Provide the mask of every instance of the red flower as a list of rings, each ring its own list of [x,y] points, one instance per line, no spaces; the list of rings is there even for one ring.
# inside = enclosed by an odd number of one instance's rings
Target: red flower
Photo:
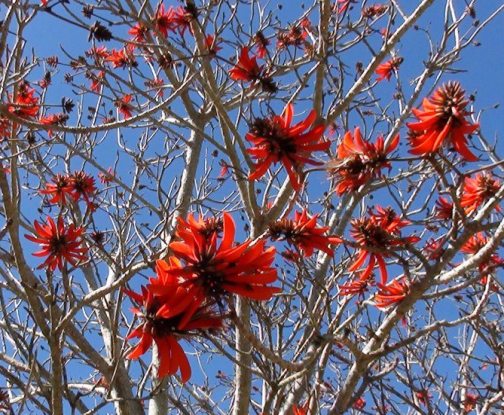
[[[9,138],[11,133],[11,125],[10,120],[2,116],[0,116],[0,141],[3,139]]]
[[[256,300],[268,300],[274,294],[280,292],[279,288],[267,285],[277,280],[277,270],[271,266],[275,256],[275,247],[265,248],[265,241],[261,240],[256,242],[249,240],[239,244],[234,244],[235,230],[235,224],[232,218],[228,213],[223,213],[222,237],[218,245],[218,236],[220,229],[220,221],[212,220],[196,220],[190,215],[187,221],[180,218],[175,235],[180,239],[168,245],[173,254],[167,261],[157,261],[157,279],[151,279],[151,285],[153,289],[163,291],[166,284],[172,284],[174,278],[188,289],[193,311],[205,302],[215,303],[222,305],[226,293],[232,293]]]
[[[60,114],[53,114],[40,118],[39,122],[44,125],[50,126],[53,125],[64,125],[68,119],[69,117],[68,115],[63,113],[58,113]],[[48,132],[49,137],[52,137],[52,130],[49,129]]]
[[[391,76],[394,71],[397,71],[400,65],[403,61],[403,57],[394,57],[388,61],[383,63],[378,66],[375,72],[379,77],[377,79],[377,83],[385,79],[390,80]]]
[[[487,172],[477,174],[474,178],[466,177],[464,180],[464,184],[461,199],[461,205],[464,209],[466,214],[468,215],[472,213],[496,194],[501,187],[501,183],[497,179],[493,178],[491,174]],[[499,213],[501,211],[500,207],[497,204],[496,209]]]
[[[295,25],[291,26],[288,30],[281,30],[277,35],[277,48],[281,49],[285,48],[289,46],[301,47],[305,46],[309,43],[305,40],[308,36],[308,30],[310,26],[310,23],[308,19],[303,19],[299,25]]]
[[[82,235],[85,230],[81,227],[76,228],[74,223],[66,227],[62,217],[60,216],[56,224],[51,217],[47,217],[47,225],[41,225],[35,219],[34,226],[36,236],[28,235],[24,236],[31,241],[41,245],[41,250],[34,253],[33,255],[39,257],[47,256],[47,259],[37,268],[40,269],[46,267],[53,272],[57,266],[60,272],[67,261],[75,267],[78,261],[86,260],[87,247],[81,247],[82,243]]]
[[[189,319],[185,318],[186,309],[182,307],[176,309],[165,306],[169,304],[180,303],[184,302],[187,306],[187,291],[179,286],[173,285],[166,285],[164,295],[157,295],[148,288],[143,287],[141,295],[128,290],[124,290],[129,297],[144,309],[133,308],[134,312],[143,322],[129,334],[127,338],[140,338],[138,345],[125,357],[129,359],[137,359],[147,351],[154,341],[157,346],[159,357],[158,378],[174,374],[180,370],[182,383],[187,382],[191,375],[191,367],[183,349],[178,342],[179,339],[192,338],[205,330],[222,328],[222,317],[213,314],[206,306],[197,308]]]
[[[427,405],[429,401],[432,397],[428,390],[424,389],[426,390],[421,390],[416,392],[415,394],[419,402],[424,405]]]
[[[74,191],[72,181],[69,177],[65,175],[57,174],[53,179],[53,183],[47,183],[44,189],[38,192],[44,195],[50,195],[49,203],[56,204],[60,204],[63,206],[65,206],[67,199],[75,199],[76,195]]]
[[[222,51],[222,47],[218,46],[218,43],[214,35],[213,35],[208,34],[205,38],[205,43],[209,53],[211,56],[215,56],[221,49]]]
[[[269,41],[260,30],[255,35],[254,37],[254,41],[256,46],[257,52],[257,57],[264,59],[267,54],[267,46],[268,46],[270,42]]]
[[[128,34],[132,35],[132,41],[140,43],[145,42],[149,29],[141,24],[142,23],[138,23],[136,24],[130,30],[129,28]]]
[[[158,8],[154,19],[155,27],[164,37],[168,37],[168,31],[173,30],[174,26],[173,20],[174,18],[174,11],[172,7],[171,7],[165,12],[164,4],[160,4]]]
[[[360,397],[356,399],[352,406],[355,409],[360,410],[364,409],[365,405],[366,405],[366,401],[361,397]]]
[[[363,280],[367,280],[377,263],[379,265],[382,285],[386,283],[388,275],[385,260],[389,256],[387,252],[393,248],[397,248],[407,244],[417,242],[420,238],[412,236],[400,238],[400,229],[409,224],[410,222],[402,219],[390,208],[384,209],[378,206],[377,213],[370,211],[370,216],[352,220],[351,224],[352,226],[351,234],[360,247],[357,252],[357,256],[352,264],[348,269],[349,272],[353,272],[359,269],[368,258],[369,260],[368,264],[360,278]]]
[[[82,171],[76,171],[70,175],[72,185],[72,189],[75,195],[73,200],[78,201],[81,196],[89,204],[87,205],[91,204],[90,198],[94,197],[96,190],[95,183],[95,179],[89,175]]]
[[[414,123],[407,124],[414,134],[410,139],[412,147],[410,153],[417,155],[422,155],[434,153],[441,147],[444,142],[449,141],[461,156],[468,161],[475,161],[479,159],[468,150],[466,135],[474,132],[480,126],[477,124],[471,124],[466,120],[466,116],[469,115],[465,108],[468,102],[464,96],[465,93],[458,82],[449,82],[436,90],[430,99],[423,99],[423,110],[413,109],[413,113],[419,121]]]
[[[323,236],[330,227],[318,227],[317,224],[318,215],[315,215],[310,218],[306,210],[302,212],[295,212],[294,220],[283,219],[269,225],[269,233],[272,239],[277,240],[282,238],[290,244],[295,246],[302,252],[305,257],[311,256],[316,249],[324,252],[332,257],[334,253],[330,246],[336,244],[341,243],[341,239],[334,236]]]
[[[19,117],[24,118],[32,118],[37,116],[40,108],[39,104],[39,98],[34,96],[35,90],[29,86],[28,82],[24,81],[19,84],[19,86],[16,97],[13,103],[9,104],[8,111]],[[12,95],[9,97],[12,99]]]
[[[488,274],[490,273],[497,267],[504,266],[504,259],[494,252],[479,264],[478,269],[482,276],[481,283],[486,285]],[[460,252],[471,255],[477,254],[488,243],[488,239],[481,231],[479,233],[472,235],[470,239],[464,244],[460,250]],[[492,288],[494,291],[498,291],[498,287],[492,283]]]
[[[310,401],[308,400],[303,406],[293,405],[292,409],[293,411],[293,415],[307,415],[309,410],[309,405]]]
[[[472,411],[475,408],[478,401],[478,396],[467,391],[466,395],[465,400],[463,403],[463,407],[464,413],[468,413]]]
[[[366,18],[373,18],[377,17],[381,15],[387,11],[387,5],[376,4],[367,7],[362,10],[362,16]]]
[[[125,95],[121,98],[115,101],[114,104],[118,109],[119,113],[123,115],[124,119],[128,119],[132,117],[132,112],[131,112],[133,108],[130,104],[130,103],[132,99],[132,95],[130,94],[126,94],[128,95]]]
[[[444,242],[445,242],[444,238],[440,238],[436,240],[432,239],[428,240],[425,245],[424,250],[427,254],[426,257],[431,260],[436,260],[440,258],[443,254],[445,250],[443,247]]]
[[[392,281],[386,285],[378,283],[378,292],[375,296],[374,299],[375,306],[381,310],[385,310],[390,307],[402,301],[409,293],[409,284],[403,276]]]
[[[176,8],[171,7],[170,6],[166,12],[164,6],[162,3],[158,8],[154,19],[156,28],[164,37],[168,37],[168,31],[176,32],[177,30],[182,37],[188,27],[190,30],[190,23],[196,16],[197,12],[185,7],[180,6]]]
[[[105,77],[105,71],[100,71],[96,74],[90,72],[86,74],[86,77],[91,80],[90,90],[94,92],[95,92],[99,93],[103,84],[103,81]]]
[[[258,65],[255,56],[249,58],[249,51],[248,47],[243,46],[241,49],[240,55],[236,64],[229,72],[231,79],[238,81],[253,82],[257,81],[261,79],[261,74],[263,67]]]
[[[439,197],[438,201],[436,201],[435,214],[436,217],[443,220],[451,219],[452,218],[453,210],[453,203],[442,197]]]
[[[292,186],[296,191],[300,189],[302,181],[302,169],[304,164],[319,165],[323,164],[310,159],[312,151],[326,151],[330,146],[330,141],[323,141],[322,137],[325,127],[321,124],[310,129],[318,115],[312,110],[305,120],[294,125],[292,123],[294,109],[292,104],[288,104],[285,108],[282,116],[274,115],[268,119],[255,119],[250,132],[246,135],[246,139],[255,145],[246,151],[259,161],[254,165],[254,170],[249,176],[249,180],[256,180],[262,177],[273,163],[281,162],[286,170]]]
[[[337,150],[338,157],[326,164],[330,173],[336,177],[336,192],[340,195],[350,191],[355,191],[361,186],[380,176],[383,168],[391,168],[390,162],[387,160],[387,156],[396,149],[399,143],[399,135],[395,136],[386,149],[383,136],[379,136],[374,144],[368,141],[363,139],[359,127],[355,127],[353,136],[351,131],[346,132]]]
[[[184,6],[179,6],[174,10],[172,31],[178,30],[179,33],[182,37],[187,29],[191,30],[190,25],[192,20],[196,19],[198,13],[196,9],[194,9],[190,6],[182,7]]]
[[[135,67],[137,64],[134,57],[131,53],[131,51],[126,48],[122,48],[124,49],[118,50],[113,49],[108,55],[105,60],[112,63],[113,68],[124,68],[127,66]]]
[[[106,59],[109,55],[109,53],[106,47],[105,46],[102,46],[98,47],[94,47],[86,51],[85,54],[90,57],[92,56],[99,61]]]
[[[360,278],[356,280],[348,282],[342,285],[338,285],[340,290],[339,293],[340,296],[352,296],[358,294],[362,297],[367,290],[368,292],[368,287],[374,284],[369,275],[369,277],[365,279]]]

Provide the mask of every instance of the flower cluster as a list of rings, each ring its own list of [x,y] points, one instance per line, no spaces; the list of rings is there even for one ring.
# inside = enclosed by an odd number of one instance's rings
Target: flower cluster
[[[410,286],[407,280],[403,277],[399,277],[388,284],[378,283],[378,291],[374,298],[374,302],[376,307],[380,309],[385,310],[394,305],[400,302],[406,298],[410,291]]]
[[[150,279],[149,285],[143,288],[142,295],[129,294],[138,304],[142,304],[144,310],[136,313],[144,319],[142,323],[129,337],[140,337],[141,341],[128,357],[135,358],[146,352],[153,340],[157,343],[160,353],[160,367],[159,376],[175,373],[180,368],[183,382],[187,380],[190,374],[190,369],[185,355],[177,343],[178,338],[190,338],[195,331],[220,327],[224,314],[224,309],[233,294],[255,300],[268,300],[281,289],[269,285],[277,280],[277,271],[272,266],[275,255],[274,247],[266,248],[264,240],[254,241],[250,239],[242,243],[235,243],[235,224],[230,214],[224,212],[222,220],[195,218],[190,214],[186,220],[179,218],[175,235],[177,240],[169,244],[171,255],[165,260],[158,260],[156,266],[156,277]]]
[[[10,95],[11,102],[8,107],[8,111],[13,114],[21,118],[33,118],[37,116],[39,112],[40,108],[39,103],[39,98],[34,96],[35,90],[29,86],[29,82],[23,81],[19,85],[15,96]]]
[[[87,204],[89,207],[93,207],[92,199],[96,193],[95,180],[93,177],[82,171],[76,171],[71,174],[64,175],[58,174],[53,178],[52,183],[47,183],[44,189],[39,191],[41,194],[50,196],[49,203],[65,206],[68,201],[78,202],[81,197]]]
[[[325,235],[329,228],[317,226],[318,214],[310,217],[305,209],[301,212],[295,212],[294,220],[282,219],[269,225],[269,235],[273,240],[277,240],[281,239],[296,247],[306,257],[312,256],[315,250],[319,250],[332,257],[334,253],[330,246],[341,243],[341,239],[338,237]]]
[[[277,38],[277,49],[283,49],[289,46],[302,47],[308,48],[311,46],[307,40],[308,35],[308,31],[311,25],[309,20],[305,18],[297,25],[293,25],[287,30],[282,30],[278,33]]]
[[[167,284],[162,293],[153,293],[152,287],[142,287],[142,295],[129,290],[125,290],[126,294],[139,306],[132,309],[134,313],[143,322],[128,334],[127,339],[137,338],[141,340],[127,356],[128,359],[137,359],[149,349],[154,341],[157,347],[159,358],[158,376],[162,377],[175,374],[180,370],[182,382],[187,382],[191,375],[191,368],[184,351],[178,342],[179,339],[191,339],[198,335],[202,335],[204,330],[215,330],[222,327],[222,317],[213,313],[207,306],[198,307],[188,317],[183,307],[169,307],[170,304],[182,303],[187,304],[187,292],[181,287],[176,284]]]
[[[236,65],[228,71],[231,78],[236,81],[251,82],[253,86],[260,85],[263,91],[273,93],[277,91],[276,85],[271,78],[266,73],[264,66],[259,66],[255,56],[250,57],[248,47],[242,47]]]
[[[166,10],[162,3],[158,8],[154,17],[154,26],[164,37],[168,37],[168,32],[178,32],[182,37],[186,30],[190,28],[190,24],[197,16],[197,11],[192,9],[190,6],[185,7],[181,6],[175,7],[170,7]]]
[[[245,138],[255,146],[246,150],[258,161],[254,166],[254,170],[249,176],[249,180],[256,180],[262,177],[273,163],[281,162],[286,170],[292,186],[296,191],[300,189],[303,180],[302,169],[305,164],[318,165],[323,164],[310,158],[312,152],[329,150],[330,142],[322,139],[325,128],[322,124],[311,128],[317,117],[316,111],[311,111],[306,119],[292,126],[294,107],[289,103],[285,108],[282,116],[275,115],[266,119],[257,119],[253,122],[252,127]]]
[[[377,82],[380,82],[385,79],[390,80],[392,73],[398,70],[399,66],[403,63],[403,57],[395,57],[379,65],[375,71],[376,74],[378,75]]]
[[[389,255],[390,250],[400,248],[420,240],[417,236],[401,237],[400,233],[402,228],[410,224],[410,222],[401,218],[390,208],[383,208],[377,205],[375,212],[370,209],[369,216],[352,220],[351,224],[352,226],[351,234],[359,247],[354,261],[347,270],[350,272],[358,271],[367,259],[369,263],[359,278],[366,282],[375,266],[378,265],[380,272],[382,285],[386,283],[388,276],[385,260]]]
[[[465,117],[470,114],[465,110],[468,102],[465,98],[465,93],[458,82],[449,82],[437,89],[431,97],[423,99],[423,110],[417,109],[413,109],[413,113],[419,121],[414,123],[407,124],[412,133],[410,140],[412,146],[411,153],[417,155],[424,155],[433,153],[439,150],[443,143],[450,142],[456,151],[467,161],[475,161],[479,159],[468,149],[466,135],[472,133],[478,129],[479,125],[468,122]]]
[[[504,266],[504,259],[494,252],[490,254],[487,258],[480,262],[478,268],[481,275],[481,283],[486,284],[488,275],[492,272],[498,267]],[[477,254],[482,248],[486,246],[489,241],[485,234],[480,232],[471,236],[469,240],[464,244],[460,250],[463,254],[473,255]],[[495,290],[497,288],[495,285],[491,287]]]
[[[34,220],[35,235],[25,235],[26,238],[33,242],[40,244],[41,250],[34,253],[33,255],[39,257],[48,257],[38,268],[39,269],[46,267],[53,272],[57,268],[62,271],[67,261],[75,267],[79,261],[86,260],[86,254],[88,250],[85,246],[82,246],[82,237],[84,230],[82,227],[77,227],[73,224],[66,226],[61,215],[55,223],[51,217],[47,217],[46,224],[40,224],[38,221]]]
[[[476,211],[479,207],[495,196],[502,184],[488,172],[484,172],[476,175],[474,178],[466,177],[464,181],[460,203],[464,209],[466,214],[469,215]],[[496,209],[499,213],[501,211],[500,207],[497,204]]]
[[[371,180],[381,176],[381,169],[386,168],[390,169],[391,165],[387,159],[388,155],[397,148],[399,141],[399,135],[394,137],[386,148],[383,136],[377,137],[376,144],[363,139],[359,127],[356,127],[354,133],[348,131],[344,136],[342,141],[337,150],[337,158],[327,163],[327,167],[330,173],[335,177],[336,183],[336,192],[340,195],[350,191],[354,191]]]

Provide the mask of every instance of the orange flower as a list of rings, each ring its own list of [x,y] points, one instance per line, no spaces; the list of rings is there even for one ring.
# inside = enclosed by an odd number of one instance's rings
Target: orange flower
[[[440,219],[445,220],[450,219],[452,218],[453,210],[453,203],[452,203],[443,197],[439,197],[439,198],[436,202],[435,212],[435,216]]]
[[[16,98],[13,103],[9,104],[8,111],[19,117],[24,118],[32,118],[37,116],[40,108],[39,104],[39,98],[34,96],[35,90],[29,86],[29,82],[23,81],[19,85]],[[12,95],[10,95],[11,100],[12,99]]]
[[[472,411],[475,408],[478,401],[478,396],[467,391],[466,395],[465,400],[463,403],[463,407],[464,413],[468,413]]]
[[[378,137],[376,143],[373,144],[368,141],[363,139],[359,127],[355,127],[353,136],[351,131],[346,132],[337,150],[337,158],[327,163],[327,167],[330,173],[336,177],[336,192],[340,195],[350,191],[354,191],[363,185],[375,178],[380,177],[382,168],[391,168],[390,162],[387,160],[387,156],[396,149],[399,143],[399,135],[395,136],[386,149],[383,136]]]
[[[355,409],[360,410],[364,409],[365,405],[366,405],[366,401],[362,397],[358,397],[355,401],[352,406]]]
[[[268,46],[270,42],[269,41],[260,30],[255,34],[254,39],[254,41],[256,46],[257,52],[257,56],[262,59],[264,59],[267,54],[267,46]]]
[[[41,225],[35,219],[34,224],[36,236],[28,235],[24,236],[32,242],[39,243],[42,249],[32,255],[39,257],[47,256],[47,259],[37,268],[40,269],[46,267],[53,272],[57,268],[61,271],[67,260],[71,265],[76,266],[78,261],[86,260],[87,247],[81,247],[82,243],[82,235],[85,230],[81,227],[77,227],[73,224],[66,227],[62,217],[60,216],[56,224],[51,217],[47,217],[46,225]]]
[[[369,275],[369,277],[365,279],[360,278],[354,281],[351,281],[339,286],[340,291],[338,295],[343,296],[352,296],[358,294],[362,297],[367,290],[368,292],[368,287],[374,284]]]
[[[404,277],[399,277],[386,285],[378,283],[378,292],[374,298],[374,302],[376,307],[382,310],[385,310],[394,305],[402,301],[409,293],[409,284]]]
[[[250,240],[238,244],[234,244],[235,230],[235,224],[232,218],[228,213],[223,213],[222,236],[218,245],[218,237],[220,229],[220,221],[212,220],[196,220],[190,215],[186,221],[180,217],[175,235],[180,239],[171,243],[169,247],[173,254],[169,257],[167,262],[161,260],[157,261],[157,278],[151,280],[151,285],[156,292],[163,292],[167,284],[171,284],[175,281],[188,289],[190,300],[192,304],[192,311],[187,314],[189,318],[202,303],[223,305],[228,292],[256,300],[268,300],[274,294],[280,292],[280,288],[268,286],[277,280],[277,270],[271,266],[275,257],[275,247],[266,248],[263,240],[255,242]]]
[[[394,71],[397,71],[400,65],[403,61],[403,57],[395,57],[383,63],[378,66],[375,72],[379,77],[377,79],[377,83],[385,79],[390,80],[391,76]]]
[[[495,268],[504,266],[504,259],[494,252],[479,264],[478,269],[481,274],[482,278],[480,282],[485,285],[487,281],[488,274],[494,271]],[[463,254],[473,255],[477,254],[488,242],[488,238],[481,232],[471,235],[471,238],[464,244],[460,250]],[[495,292],[499,288],[494,284],[492,284],[492,288]]]
[[[366,7],[362,11],[362,16],[366,18],[374,18],[379,16],[386,12],[388,7],[385,5],[377,4]]]
[[[277,48],[281,49],[285,48],[289,46],[301,47],[306,46],[307,42],[308,32],[309,27],[310,29],[310,21],[306,18],[301,21],[299,25],[295,25],[291,26],[288,30],[281,30],[277,35]]]
[[[256,56],[249,57],[249,51],[248,47],[242,47],[241,50],[240,55],[236,64],[229,72],[231,79],[238,81],[244,81],[248,82],[255,81],[259,79],[262,71],[262,66],[257,65]]]
[[[187,382],[191,375],[191,367],[184,351],[178,342],[179,339],[192,338],[200,334],[205,330],[214,330],[222,327],[222,318],[212,313],[207,306],[197,307],[189,318],[185,317],[186,308],[182,307],[174,308],[166,307],[167,304],[182,303],[187,304],[188,292],[183,288],[176,285],[166,285],[163,295],[157,295],[148,288],[142,286],[142,295],[128,290],[124,290],[127,295],[144,310],[134,307],[133,311],[143,322],[129,334],[127,339],[140,338],[139,344],[125,357],[129,359],[137,359],[149,349],[154,341],[157,345],[159,360],[158,378],[174,374],[180,370],[182,383]]]
[[[93,177],[82,171],[74,171],[69,177],[71,181],[72,189],[74,193],[74,200],[77,202],[81,196],[85,200],[88,205],[91,204],[90,198],[94,197],[96,190],[95,184],[95,180]]]
[[[390,208],[384,209],[377,205],[377,214],[370,210],[370,216],[352,220],[351,224],[352,226],[351,234],[359,246],[355,260],[348,269],[349,272],[353,272],[359,269],[368,258],[369,260],[368,264],[360,278],[363,280],[367,280],[376,265],[380,267],[381,283],[385,285],[388,275],[385,260],[388,255],[387,250],[403,246],[409,243],[417,242],[420,238],[412,236],[400,238],[400,229],[409,224],[410,222],[402,219]],[[383,252],[375,252],[379,250]]]
[[[205,38],[205,43],[209,53],[211,56],[215,56],[221,49],[222,51],[222,47],[218,46],[218,43],[214,35],[213,35],[208,34]]]
[[[146,38],[147,33],[148,34],[149,30],[148,28],[144,26],[140,23],[136,23],[133,27],[129,29],[128,34],[132,35],[132,41],[140,43],[145,42]]]
[[[104,60],[111,63],[114,68],[125,68],[126,66],[135,67],[137,66],[137,62],[136,62],[134,57],[129,49],[124,48],[120,50],[113,49]]]
[[[60,204],[63,206],[65,206],[67,199],[75,199],[76,195],[74,190],[72,181],[69,177],[65,175],[58,174],[52,179],[53,183],[47,183],[44,189],[39,191],[40,194],[46,195],[50,195],[49,203],[56,204]]]
[[[132,99],[132,95],[130,94],[126,94],[121,98],[115,101],[114,104],[118,109],[119,113],[123,115],[124,119],[128,119],[132,117],[132,111],[133,107],[130,103]]]
[[[466,214],[469,215],[490,199],[497,193],[501,186],[501,182],[491,176],[490,172],[478,173],[474,178],[466,177],[464,181],[461,200],[461,205],[464,209]],[[501,210],[497,204],[496,208],[499,213]]]
[[[58,113],[60,114],[53,114],[40,118],[39,121],[41,124],[49,126],[54,125],[65,125],[65,124],[69,117],[68,115],[63,113]],[[49,128],[48,133],[49,137],[52,137],[52,130],[50,129]]]
[[[466,135],[475,132],[479,126],[478,124],[470,124],[465,117],[470,114],[465,109],[468,103],[464,96],[465,93],[458,82],[449,82],[436,90],[430,99],[423,99],[423,110],[413,109],[413,113],[419,121],[414,123],[407,124],[409,129],[414,133],[410,140],[412,147],[410,153],[417,155],[423,155],[430,154],[437,151],[441,147],[444,142],[450,142],[454,148],[462,157],[468,161],[475,161],[479,159],[468,150]]]
[[[324,252],[332,257],[334,253],[330,246],[336,244],[341,243],[341,239],[334,236],[324,236],[329,227],[317,227],[318,214],[310,218],[305,208],[302,212],[295,212],[294,220],[283,219],[269,225],[269,234],[273,240],[284,239],[290,244],[296,246],[302,252],[305,257],[311,256],[316,249]]]
[[[316,111],[311,111],[305,120],[294,125],[292,123],[294,109],[292,104],[288,104],[285,108],[282,116],[274,115],[268,119],[255,119],[250,132],[246,135],[246,139],[255,145],[246,151],[259,161],[254,165],[254,170],[249,176],[249,180],[256,180],[262,177],[273,163],[281,162],[285,167],[292,186],[296,191],[300,189],[302,181],[302,169],[304,164],[319,165],[323,164],[310,158],[312,151],[327,151],[331,143],[322,139],[325,128],[322,124],[311,128],[317,117]]]

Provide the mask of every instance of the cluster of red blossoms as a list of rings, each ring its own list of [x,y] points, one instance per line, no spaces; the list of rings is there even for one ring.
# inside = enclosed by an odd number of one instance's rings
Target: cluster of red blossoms
[[[399,141],[399,135],[395,136],[386,148],[383,136],[379,136],[375,144],[363,139],[359,127],[354,129],[354,135],[350,130],[345,134],[342,141],[337,150],[337,158],[327,163],[327,167],[330,173],[335,176],[336,184],[336,192],[341,195],[347,192],[356,190],[361,186],[369,182],[373,179],[380,177],[382,168],[391,168],[390,162],[387,160],[387,156],[397,148]]]
[[[489,257],[481,262],[478,267],[481,277],[480,281],[483,285],[487,283],[488,275],[493,272],[494,272],[496,268],[504,266],[504,259],[500,257],[497,253],[492,253]],[[471,236],[471,237],[463,246],[460,251],[461,252],[470,255],[474,255],[478,253],[482,248],[486,246],[489,241],[485,234],[481,232]],[[497,285],[492,284],[492,289],[497,292],[498,288]]]
[[[403,61],[403,57],[395,57],[379,65],[375,71],[376,74],[378,75],[377,82],[380,82],[385,79],[389,80],[394,72],[396,72]]]
[[[292,126],[294,107],[290,103],[284,109],[282,116],[274,115],[268,119],[255,119],[245,138],[255,146],[246,150],[257,162],[254,167],[254,171],[249,176],[249,180],[256,180],[262,177],[273,163],[281,162],[286,170],[292,186],[296,191],[300,190],[303,179],[302,169],[305,164],[318,165],[324,164],[310,158],[313,151],[325,151],[329,149],[331,143],[322,139],[325,128],[323,124],[311,128],[317,117],[316,111],[311,111],[306,119]]]
[[[284,240],[288,243],[296,248],[305,257],[312,256],[315,250],[319,250],[332,257],[334,253],[330,246],[338,244],[342,242],[341,238],[334,236],[326,236],[325,234],[329,228],[327,227],[321,227],[317,225],[318,214],[310,217],[305,209],[301,212],[295,212],[294,219],[283,219],[269,225],[269,235],[274,240]]]
[[[369,216],[353,220],[351,234],[359,247],[354,261],[347,270],[351,272],[358,271],[368,259],[368,266],[360,273],[357,279],[339,286],[341,296],[360,294],[361,296],[374,282],[371,278],[373,269],[378,265],[380,272],[380,283],[377,284],[378,290],[374,300],[377,307],[383,309],[401,301],[409,293],[409,283],[402,277],[387,284],[388,274],[385,260],[389,255],[390,250],[401,248],[408,244],[417,242],[421,239],[416,236],[401,237],[400,233],[402,228],[406,226],[411,222],[400,218],[391,208],[383,208],[377,205],[376,212],[370,210]]]
[[[309,19],[305,17],[301,21],[298,25],[293,25],[287,30],[282,30],[278,33],[277,38],[277,48],[281,49],[285,48],[289,46],[302,47],[309,50],[311,46],[307,39],[311,25]]]
[[[465,93],[458,82],[448,82],[437,89],[431,97],[423,99],[423,109],[413,109],[413,114],[420,121],[408,124],[410,131],[411,153],[417,155],[426,155],[438,151],[444,143],[449,142],[458,153],[467,161],[475,161],[479,159],[468,149],[466,135],[470,134],[478,129],[479,124],[472,124],[465,119],[470,114],[466,109],[468,102],[465,98]]]
[[[484,172],[476,175],[475,178],[465,177],[460,202],[467,215],[471,214],[490,199],[495,196],[502,184],[488,172]],[[496,209],[500,213],[501,209],[497,204]]]
[[[53,178],[52,183],[47,183],[44,189],[39,191],[41,194],[50,196],[49,203],[65,206],[68,201],[78,202],[81,197],[91,209],[95,206],[92,201],[96,191],[95,180],[93,177],[82,171],[76,171],[66,175],[58,174]]]
[[[267,74],[263,66],[258,65],[256,56],[249,57],[249,47],[242,47],[236,65],[232,68],[229,71],[230,78],[236,81],[251,82],[252,87],[260,85],[263,91],[273,93],[277,91],[277,88],[271,77]]]
[[[10,95],[11,102],[8,107],[8,111],[13,114],[21,118],[27,118],[27,119],[36,117],[38,114],[40,109],[39,102],[39,98],[34,96],[35,90],[29,86],[29,82],[24,81],[19,84],[16,96]]]
[[[180,369],[183,383],[190,377],[190,367],[185,354],[176,341],[180,339],[190,339],[193,335],[202,334],[202,330],[221,328],[226,306],[233,294],[255,300],[268,300],[281,289],[269,285],[277,280],[277,271],[272,266],[275,255],[274,247],[266,247],[264,240],[248,240],[242,243],[235,243],[235,224],[230,214],[224,212],[222,220],[195,218],[190,214],[186,220],[180,218],[175,235],[177,239],[168,246],[172,254],[166,261],[162,260],[157,261],[156,269],[157,277],[151,278],[148,285],[142,288],[142,295],[127,291],[128,295],[143,308],[143,311],[135,309],[135,313],[143,319],[141,325],[132,332],[129,337],[140,337],[140,342],[127,358],[135,359],[147,351],[153,340],[157,343],[160,359],[159,376],[172,375]]]
[[[82,227],[77,227],[73,224],[66,226],[61,215],[55,223],[51,217],[47,217],[46,225],[39,224],[35,219],[34,225],[36,236],[29,235],[25,235],[26,238],[33,242],[40,244],[41,250],[34,253],[33,255],[39,257],[48,257],[38,268],[39,269],[46,267],[53,272],[57,268],[61,271],[67,262],[76,267],[78,261],[86,260],[86,253],[88,249],[82,245],[82,237],[84,230]]]

